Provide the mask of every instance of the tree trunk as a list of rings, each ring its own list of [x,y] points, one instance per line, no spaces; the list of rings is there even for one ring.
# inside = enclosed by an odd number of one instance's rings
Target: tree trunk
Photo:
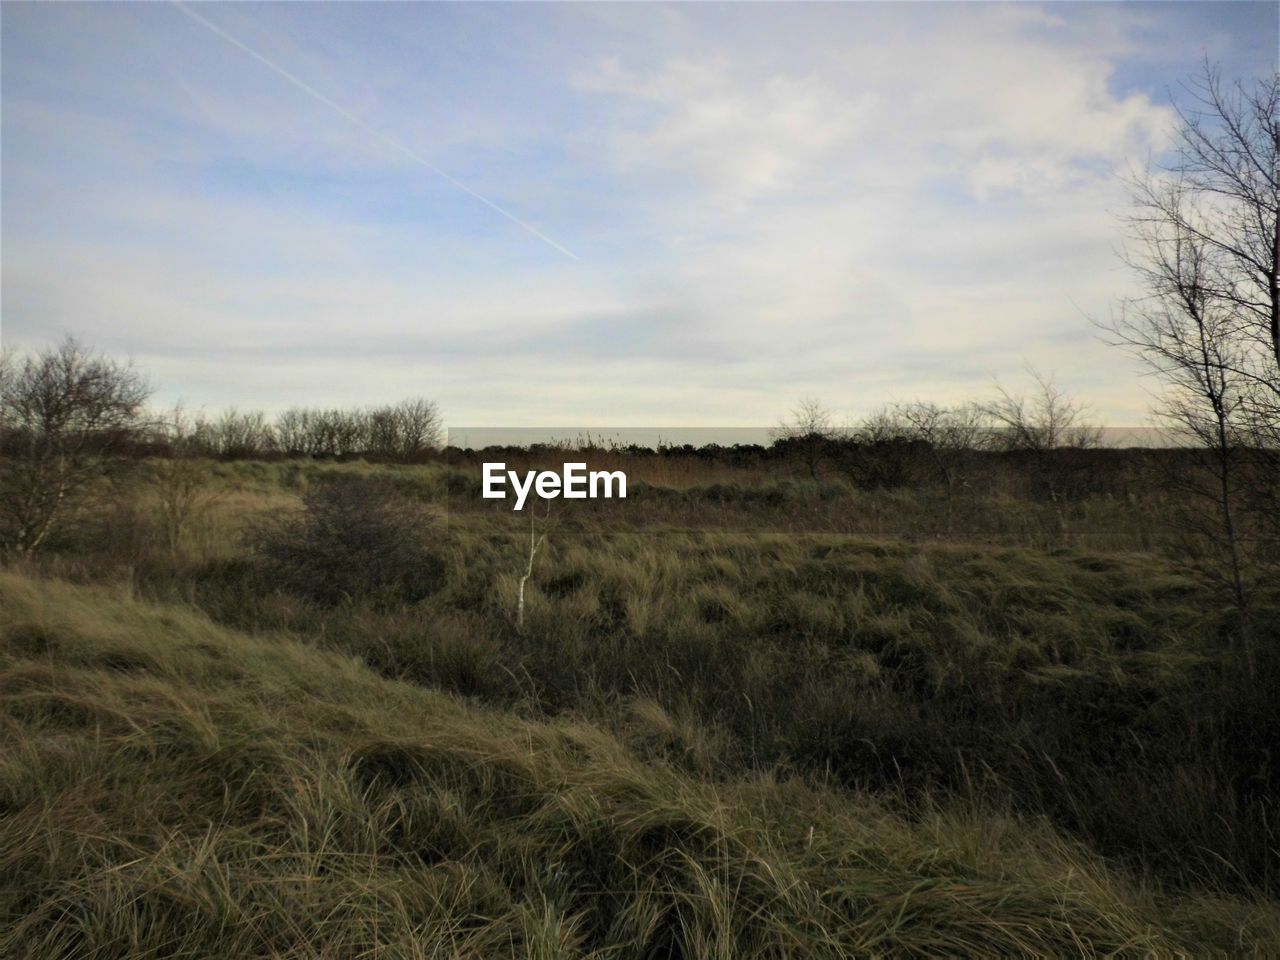
[[[1275,221],[1273,229],[1272,258],[1272,269],[1268,278],[1270,301],[1270,332],[1273,355],[1276,365],[1277,376],[1280,377],[1280,207],[1275,212]],[[1276,389],[1280,389],[1279,382]]]

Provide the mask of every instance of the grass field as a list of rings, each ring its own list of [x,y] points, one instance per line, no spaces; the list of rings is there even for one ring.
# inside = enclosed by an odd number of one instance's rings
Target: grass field
[[[5,955],[43,957],[299,956],[738,956],[894,954],[1137,954],[1260,949],[1280,936],[1280,912],[1272,905],[1217,896],[1163,894],[1110,867],[1042,822],[961,802],[922,798],[909,818],[868,793],[819,787],[761,772],[697,777],[583,720],[531,721],[377,675],[353,659],[280,638],[255,637],[216,626],[190,610],[137,602],[108,589],[70,586],[8,574],[3,577],[4,721],[12,745],[0,769]],[[650,737],[667,726],[652,705],[641,716]]]
[[[971,532],[912,538],[886,520],[923,508],[904,493],[883,496],[772,479],[756,486],[661,488],[606,511],[553,511],[516,621],[529,521],[472,500],[470,480],[440,466],[209,464],[205,498],[174,549],[157,533],[154,498],[144,474],[40,560],[0,576],[6,741],[0,782],[3,955],[32,957],[547,957],[1266,954],[1280,941],[1280,844],[1271,753],[1280,745],[1278,635],[1262,615],[1250,670],[1230,641],[1235,622],[1210,580],[1129,544],[1140,539],[1120,507],[1099,501],[1066,522],[1114,509],[1112,547]],[[431,591],[396,601],[385,594],[322,600],[288,588],[243,538],[335,477],[382,475],[407,496],[446,507],[427,545],[441,572]],[[883,536],[832,529],[828,517],[882,510]]]

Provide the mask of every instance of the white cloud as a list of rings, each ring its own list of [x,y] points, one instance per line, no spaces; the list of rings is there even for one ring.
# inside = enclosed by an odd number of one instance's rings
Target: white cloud
[[[669,62],[654,73],[625,68],[615,59],[606,59],[576,80],[580,90],[636,100],[652,108],[653,116],[631,125],[619,124],[613,132],[610,154],[624,173],[644,175],[646,171],[678,170],[691,176],[703,190],[719,202],[734,208],[797,184],[840,144],[845,143],[860,129],[875,97],[865,93],[852,102],[811,75],[777,74],[753,81],[732,68],[728,59],[721,56],[699,61],[681,59]]]
[[[956,399],[989,389],[992,374],[1019,370],[1025,358],[1095,392],[1112,417],[1135,421],[1146,398],[1128,379],[1129,360],[1095,340],[1083,312],[1103,315],[1130,282],[1115,262],[1117,169],[1159,147],[1172,119],[1144,93],[1116,93],[1115,71],[1134,55],[1133,29],[1159,12],[1001,5],[865,5],[829,6],[474,8],[389,6],[388,18],[420,23],[408,52],[385,36],[376,50],[399,50],[373,64],[359,41],[279,8],[223,10],[224,23],[394,137],[449,152],[450,171],[514,206],[584,257],[562,263],[455,190],[369,145],[363,134],[170,11],[92,8],[95,29],[124,17],[156,59],[131,61],[88,35],[5,90],[6,220],[4,277],[7,331],[30,343],[67,326],[138,354],[169,392],[197,402],[277,407],[326,399],[371,402],[426,390],[463,422],[770,422],[802,393],[857,412],[895,395]],[[452,15],[476,17],[498,37],[449,30]],[[439,25],[451,45],[430,47]]]
[[[577,83],[612,99],[611,156],[620,177],[652,180],[660,172],[673,202],[654,211],[655,232],[670,239],[674,255],[652,279],[654,286],[677,290],[713,335],[734,345],[726,354],[725,379],[794,380],[796,393],[821,391],[852,406],[868,406],[884,384],[919,375],[933,391],[986,390],[991,374],[1029,359],[1062,370],[1064,379],[1101,368],[1123,377],[1127,361],[1096,341],[1083,311],[1099,314],[1128,287],[1112,256],[1118,227],[1110,211],[1124,202],[1113,173],[1130,161],[1162,147],[1171,112],[1141,95],[1115,96],[1108,87],[1113,64],[1081,37],[1030,38],[1027,28],[1054,33],[1063,21],[1028,10],[967,7],[965,20],[866,43],[845,57],[790,58],[801,66],[791,73],[761,68],[778,58],[713,50],[702,59],[683,56],[643,68],[607,59]]]
[[[625,176],[658,169],[689,179],[710,199],[767,200],[772,192],[816,181],[824,191],[848,182],[914,186],[931,176],[957,177],[984,199],[1001,189],[1030,194],[1069,187],[1105,172],[1106,168],[1161,144],[1170,127],[1173,113],[1138,94],[1118,98],[1108,89],[1113,63],[1082,38],[1057,44],[1024,35],[1025,27],[1062,22],[1034,11],[995,7],[967,7],[965,19],[899,36],[867,37],[845,56],[810,60],[798,50],[787,70],[772,69],[774,58],[718,50],[699,59],[683,56],[641,69],[608,57],[577,77],[578,87],[625,101],[614,115],[610,155]]]

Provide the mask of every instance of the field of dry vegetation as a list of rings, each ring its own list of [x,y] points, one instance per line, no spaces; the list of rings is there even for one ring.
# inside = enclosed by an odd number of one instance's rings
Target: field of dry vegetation
[[[1251,587],[1251,658],[1239,654],[1239,620],[1209,562],[1197,563],[1158,520],[1174,495],[1142,480],[1158,454],[1099,451],[1086,469],[1095,484],[1066,500],[1036,498],[1017,462],[985,461],[983,481],[948,496],[934,485],[862,489],[827,468],[815,479],[797,464],[724,471],[631,454],[629,500],[537,508],[538,549],[519,620],[516,593],[529,556],[530,519],[478,496],[478,471],[464,456],[410,466],[302,459],[186,459],[176,524],[174,460],[142,459],[95,491],[40,549],[0,570],[0,955],[18,957],[620,957],[1266,955],[1280,940],[1279,771],[1280,596],[1264,579]],[[661,472],[685,469],[691,482],[663,485]]]

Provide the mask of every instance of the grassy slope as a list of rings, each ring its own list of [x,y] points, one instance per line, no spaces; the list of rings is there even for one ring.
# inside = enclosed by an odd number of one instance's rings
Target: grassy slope
[[[1141,889],[1041,826],[929,806],[909,824],[868,798],[757,778],[707,784],[653,760],[642,762],[612,736],[581,722],[536,723],[463,705],[442,694],[379,677],[355,661],[289,641],[239,634],[179,608],[147,606],[108,591],[0,573],[0,710],[5,748],[0,759],[0,953],[8,957],[688,956],[1035,953],[1060,955],[1237,952],[1280,942],[1280,911],[1207,896],[1171,900]]]
[[[651,698],[676,722],[667,753],[697,773],[781,763],[858,786],[898,784],[958,789],[977,772],[992,774],[1012,788],[1026,809],[1046,812],[1103,850],[1187,883],[1228,880],[1238,870],[1259,883],[1269,870],[1268,810],[1228,786],[1258,757],[1221,758],[1222,746],[1262,753],[1265,716],[1236,693],[1231,723],[1254,738],[1233,737],[1222,721],[1223,660],[1216,603],[1207,588],[1149,558],[861,541],[839,536],[553,530],[529,584],[526,629],[514,629],[516,581],[525,566],[518,524],[460,517],[450,527],[451,574],[444,589],[417,608],[379,614],[361,609],[322,612],[238,578],[206,577],[202,602],[228,622],[250,629],[285,629],[361,657],[385,673],[506,705],[527,701],[540,710],[617,714],[618,699]]]
[[[733,488],[742,516],[772,533],[717,528],[717,516],[661,502],[654,525],[613,524],[558,503],[528,587],[526,628],[514,626],[517,583],[527,564],[528,520],[508,511],[472,509],[451,496],[448,527],[434,544],[450,559],[444,589],[416,605],[376,609],[366,602],[321,607],[289,592],[246,550],[241,534],[272,513],[297,505],[297,493],[341,475],[381,474],[428,500],[441,497],[447,472],[437,466],[241,462],[208,464],[214,502],[193,524],[177,556],[149,531],[145,493],[48,558],[51,568],[84,580],[130,578],[144,596],[192,602],[224,625],[254,633],[281,633],[360,658],[382,674],[535,715],[584,715],[621,734],[643,756],[659,756],[704,779],[776,764],[855,787],[968,795],[998,791],[1024,812],[1040,813],[1093,848],[1169,885],[1280,892],[1276,756],[1280,756],[1280,712],[1271,693],[1280,681],[1276,656],[1255,679],[1243,677],[1226,652],[1231,615],[1209,583],[1146,554],[1012,548],[980,544],[870,540],[808,528],[808,507],[782,525],[750,500],[756,488]],[[1280,617],[1259,608],[1257,650],[1280,650]],[[862,495],[837,502],[841,511],[882,517],[892,504]],[[700,504],[706,489],[680,495]]]

